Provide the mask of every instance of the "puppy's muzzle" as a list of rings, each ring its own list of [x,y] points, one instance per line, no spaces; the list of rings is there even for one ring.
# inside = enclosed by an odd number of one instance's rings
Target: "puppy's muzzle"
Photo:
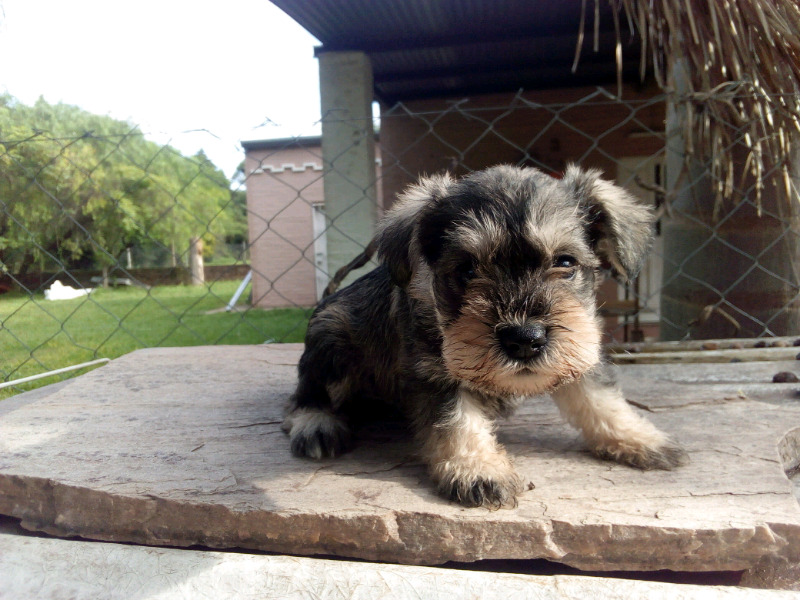
[[[533,322],[522,325],[502,325],[496,328],[497,339],[501,347],[508,357],[521,361],[528,361],[539,355],[548,342],[548,333],[546,327],[540,323]]]

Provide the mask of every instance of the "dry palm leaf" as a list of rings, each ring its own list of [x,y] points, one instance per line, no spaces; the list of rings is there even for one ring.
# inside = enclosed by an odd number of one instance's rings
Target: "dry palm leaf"
[[[640,72],[644,76],[647,60],[652,64],[655,77],[660,87],[685,109],[684,138],[686,156],[710,163],[718,201],[735,193],[750,175],[756,183],[756,203],[760,207],[763,181],[784,187],[787,198],[797,197],[797,191],[792,189],[791,162],[800,140],[800,3],[796,0],[609,0],[617,10],[624,9],[629,24],[640,34],[642,62]],[[742,169],[741,159],[733,159],[731,149],[743,145],[747,152]],[[621,67],[621,47],[619,23],[616,18],[617,62]],[[686,73],[678,86],[674,76],[679,69]],[[583,17],[576,56],[577,62],[583,35]],[[583,0],[584,16],[587,0]]]

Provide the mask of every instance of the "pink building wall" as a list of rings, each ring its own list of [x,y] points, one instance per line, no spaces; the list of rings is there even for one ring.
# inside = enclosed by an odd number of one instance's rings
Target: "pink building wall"
[[[245,165],[251,266],[253,273],[253,305],[262,308],[295,307],[313,307],[317,301],[313,215],[315,206],[324,208],[324,189],[320,137],[286,140],[269,140],[242,142],[246,152]],[[382,186],[377,184],[378,203],[382,206]],[[379,161],[375,176],[380,177]],[[377,147],[376,155],[381,156]]]
[[[258,147],[259,142],[247,142],[246,147],[245,172],[248,176],[246,181],[249,231],[253,277],[253,305],[265,308],[297,306],[313,306],[316,302],[313,225],[312,218],[314,205],[323,205],[322,162],[319,144],[313,145],[278,143],[277,147]]]

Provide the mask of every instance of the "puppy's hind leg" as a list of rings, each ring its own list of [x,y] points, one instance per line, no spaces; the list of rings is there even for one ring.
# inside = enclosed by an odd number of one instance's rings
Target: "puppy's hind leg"
[[[600,370],[587,374],[574,382],[558,388],[551,393],[563,416],[574,426],[580,430],[595,455],[642,469],[671,469],[689,461],[684,450],[650,422],[637,414],[626,401],[619,387]]]
[[[320,385],[301,375],[298,387],[290,402],[288,413],[281,428],[289,435],[291,452],[294,456],[318,459],[338,456],[350,447],[352,440],[352,432],[346,418],[333,407],[338,403],[331,403],[331,391],[334,395],[341,392],[336,384]]]

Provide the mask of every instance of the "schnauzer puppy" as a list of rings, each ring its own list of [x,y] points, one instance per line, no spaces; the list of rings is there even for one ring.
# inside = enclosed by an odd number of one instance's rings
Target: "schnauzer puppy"
[[[643,469],[671,469],[686,460],[682,449],[632,409],[606,371],[601,358],[601,324],[594,295],[604,262],[624,278],[637,273],[651,241],[652,214],[621,188],[600,178],[599,172],[570,166],[560,181],[536,169],[499,166],[455,180],[448,175],[427,178],[406,190],[381,224],[376,239],[381,266],[321,302],[309,322],[305,350],[299,362],[299,381],[284,424],[294,455],[318,459],[342,453],[351,443],[353,423],[378,402],[396,406],[408,418],[422,455],[441,494],[466,506],[513,506],[523,487],[511,460],[494,435],[494,419],[508,415],[527,397],[549,392],[567,421],[580,430],[593,454]]]

